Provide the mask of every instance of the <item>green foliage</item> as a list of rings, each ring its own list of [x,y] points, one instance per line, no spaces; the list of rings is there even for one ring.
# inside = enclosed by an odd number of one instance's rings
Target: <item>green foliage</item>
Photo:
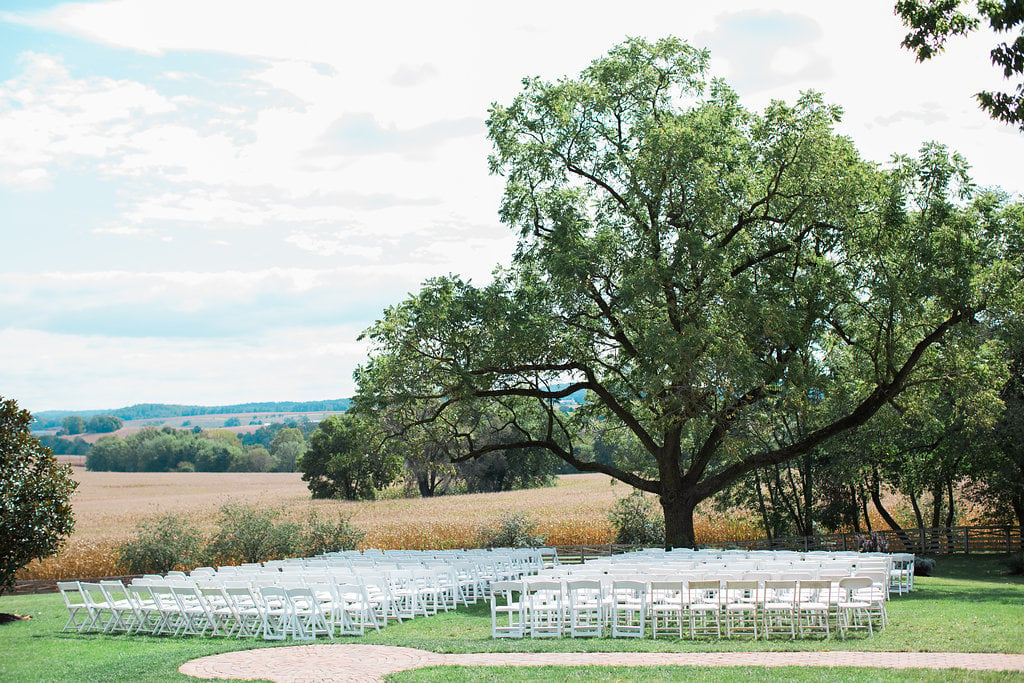
[[[64,418],[61,423],[62,427],[61,428],[62,433],[66,435],[72,435],[85,433],[87,430],[87,426],[85,421],[80,415],[71,415]]]
[[[331,552],[356,549],[366,536],[366,532],[352,524],[350,518],[339,513],[336,521],[322,519],[313,512],[308,518],[303,536],[303,555],[310,556]]]
[[[991,31],[1000,34],[1019,32],[1014,41],[999,42],[990,52],[991,61],[1006,79],[1020,78],[1024,70],[1024,5],[1018,0],[977,0],[975,12],[962,11],[969,3],[964,0],[899,0],[895,5],[896,12],[910,31],[900,44],[915,53],[920,62],[941,54],[949,37],[966,35],[979,29],[984,19]],[[1019,126],[1024,132],[1024,81],[1017,83],[1015,92],[982,91],[976,95],[981,107],[994,119]]]
[[[52,435],[43,435],[39,437],[40,443],[51,451],[55,455],[87,455],[91,447],[89,443],[77,435],[74,439],[68,439]]]
[[[508,491],[554,485],[561,460],[542,449],[528,449],[515,452],[501,451],[488,453],[456,465],[456,471],[464,483],[467,493]]]
[[[937,563],[935,559],[922,557],[919,556],[915,558],[914,571],[915,576],[932,576],[935,571]]]
[[[483,287],[454,276],[432,278],[367,331],[372,357],[357,372],[357,405],[394,414],[390,435],[424,429],[464,460],[501,450],[512,453],[544,448],[580,471],[602,472],[659,497],[666,517],[666,539],[672,546],[694,545],[694,507],[755,472],[808,455],[869,422],[884,409],[902,410],[905,391],[950,384],[966,355],[941,351],[978,349],[980,359],[998,358],[995,347],[984,343],[989,324],[1009,315],[1021,287],[1022,258],[1013,241],[1023,231],[1017,202],[974,188],[961,158],[938,143],[925,145],[916,158],[898,157],[887,171],[862,160],[850,140],[834,131],[842,113],[816,93],[805,93],[794,103],[773,102],[762,112],[748,111],[725,82],[708,77],[708,53],[671,37],[657,42],[629,39],[573,77],[550,82],[529,77],[513,102],[490,109],[491,169],[506,180],[500,217],[520,237],[512,262]],[[943,420],[992,405],[992,382],[981,381],[978,405],[945,400]],[[617,447],[612,463],[588,445],[597,430],[613,434]],[[588,400],[570,411],[559,401],[585,389]],[[943,421],[916,410],[909,424],[936,426]],[[914,403],[925,405],[929,392],[920,390]]]
[[[665,540],[664,518],[656,509],[651,500],[638,490],[616,501],[608,517],[615,530],[615,543],[644,546],[662,546]]]
[[[113,436],[102,436],[87,453],[86,466],[91,471],[158,472],[164,471],[237,472],[266,472],[275,468],[276,462],[262,445],[244,446],[237,434],[223,430],[202,431],[198,426],[191,430],[182,430],[169,427],[146,427],[124,438]]]
[[[223,426],[226,428],[229,427],[236,427],[241,426],[241,422],[240,418],[236,416],[231,417],[226,419]]]
[[[107,433],[116,431],[123,426],[123,420],[118,417],[110,415],[98,415],[91,417],[87,424],[87,431],[91,433]]]
[[[302,532],[300,526],[293,522],[281,519],[281,510],[268,510],[256,506],[230,502],[220,509],[217,522],[219,527],[212,537],[205,550],[205,561],[211,564],[230,564],[251,563],[302,555]]]
[[[307,449],[308,445],[305,436],[300,429],[293,427],[284,427],[277,432],[269,444],[269,451],[274,460],[274,471],[289,472],[295,471],[298,460]]]
[[[1007,555],[1004,562],[1008,574],[1012,576],[1024,576],[1024,552],[1019,552],[1017,553]]]
[[[352,413],[347,413],[341,416],[331,416],[322,421],[311,437],[308,451],[302,456],[297,465],[314,498],[342,498],[350,500],[373,499],[378,491],[392,484],[400,476],[402,465],[401,458],[392,452],[375,446],[369,426]]]
[[[492,527],[486,527],[481,530],[478,543],[482,547],[488,548],[509,547],[519,548],[528,547],[540,547],[544,545],[546,540],[545,536],[536,532],[537,524],[528,514],[520,512],[507,512],[501,516],[496,525]]]
[[[134,535],[117,549],[121,563],[130,574],[163,573],[173,570],[188,570],[198,565],[204,540],[200,532],[186,520],[173,515],[165,515],[160,517],[141,521],[137,524]]]
[[[16,572],[31,561],[52,555],[61,548],[75,527],[70,498],[78,484],[71,479],[69,467],[58,465],[52,454],[31,435],[32,414],[19,408],[15,400],[0,398],[0,593],[12,587]]]

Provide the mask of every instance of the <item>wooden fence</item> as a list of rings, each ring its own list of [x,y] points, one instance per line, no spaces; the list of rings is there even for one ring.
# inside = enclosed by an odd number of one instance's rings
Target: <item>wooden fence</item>
[[[82,581],[97,582],[101,580],[119,580],[128,582],[135,578],[141,577],[143,575],[122,575],[119,576],[59,579],[21,580],[16,580],[14,590],[9,594],[17,595],[52,593],[57,592],[57,581]]]
[[[1020,527],[1002,526],[959,526],[949,527],[905,529],[901,531],[885,530],[872,532],[890,552],[908,552],[925,555],[982,552],[1010,553],[1022,551],[1022,536]],[[779,537],[771,539],[757,539],[706,544],[710,547],[722,548],[765,549],[782,549],[802,551],[819,550],[861,550],[861,539],[867,537],[867,533],[858,534],[850,532],[810,536]]]

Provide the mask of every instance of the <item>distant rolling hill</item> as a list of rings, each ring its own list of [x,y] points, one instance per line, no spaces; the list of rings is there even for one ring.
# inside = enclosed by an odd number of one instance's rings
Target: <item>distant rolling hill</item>
[[[324,413],[344,411],[350,407],[352,401],[347,398],[329,400],[300,402],[289,401],[271,402],[258,402],[221,406],[180,405],[176,404],[138,404],[123,408],[102,410],[58,411],[44,411],[34,414],[33,430],[44,430],[59,427],[66,416],[77,415],[86,420],[97,415],[110,415],[118,417],[125,421],[146,420],[160,420],[191,416],[269,413]]]

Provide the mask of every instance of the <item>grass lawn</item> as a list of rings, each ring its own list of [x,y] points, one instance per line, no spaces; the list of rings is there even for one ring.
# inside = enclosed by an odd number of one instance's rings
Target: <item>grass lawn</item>
[[[913,595],[894,598],[889,604],[890,626],[872,638],[784,641],[629,639],[491,640],[489,609],[484,603],[437,616],[389,626],[383,633],[334,641],[400,645],[440,652],[525,651],[749,651],[774,650],[948,651],[1024,653],[1024,578],[1001,576],[1000,557],[992,555],[940,557],[935,577],[919,578]],[[191,680],[177,674],[177,667],[189,659],[234,650],[283,645],[263,641],[60,633],[67,615],[59,594],[0,597],[0,611],[29,615],[33,618],[0,626],[0,681]],[[678,679],[678,668],[578,667],[558,670],[442,667],[394,675],[394,681],[442,680],[446,681],[510,679],[523,680],[615,680],[648,681]],[[754,668],[706,669],[696,667],[686,673],[695,680],[713,677],[717,680],[800,680],[805,674],[819,680],[936,680],[950,680],[950,672],[892,672],[880,669],[810,671]],[[955,680],[1024,680],[1019,674],[978,675],[956,672]]]

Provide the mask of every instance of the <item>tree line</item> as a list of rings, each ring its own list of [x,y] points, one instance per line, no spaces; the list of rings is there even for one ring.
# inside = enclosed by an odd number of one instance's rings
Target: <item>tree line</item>
[[[60,428],[66,418],[75,415],[87,419],[97,415],[110,415],[122,420],[163,419],[178,417],[240,413],[288,413],[344,411],[350,406],[350,399],[338,399],[302,402],[287,401],[267,402],[254,402],[222,406],[208,406],[173,404],[138,404],[113,410],[67,411],[42,411],[34,414],[33,429],[38,430]]]
[[[147,427],[123,438],[116,436],[104,436],[96,441],[86,455],[86,469],[98,471],[145,472],[190,471],[207,472],[290,472],[296,470],[296,462],[306,450],[308,433],[314,428],[310,422],[298,423],[278,423],[262,427],[251,434],[241,435],[222,430],[203,431],[197,428],[185,430],[168,427]]]

